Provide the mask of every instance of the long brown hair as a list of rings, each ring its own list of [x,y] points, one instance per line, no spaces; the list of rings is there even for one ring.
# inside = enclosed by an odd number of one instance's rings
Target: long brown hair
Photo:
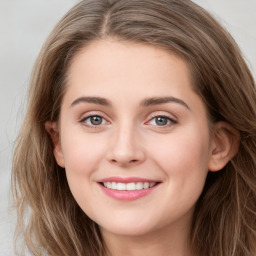
[[[110,37],[120,40],[149,44],[175,53],[185,59],[191,70],[194,89],[205,102],[211,122],[224,121],[232,125],[240,134],[240,146],[237,154],[222,171],[208,174],[204,190],[197,203],[191,228],[191,245],[196,255],[221,256],[252,256],[256,254],[256,94],[254,81],[237,45],[227,31],[202,8],[188,0],[84,0],[70,10],[57,25],[44,45],[35,64],[31,79],[28,98],[27,113],[22,127],[17,139],[13,162],[13,190],[18,212],[18,231],[22,233],[28,248],[35,255],[42,255],[46,252],[52,256],[89,255],[102,256],[105,252],[105,247],[97,225],[82,212],[70,192],[64,170],[57,165],[52,152],[52,144],[44,126],[46,121],[58,121],[62,98],[65,92],[67,70],[74,56],[90,42]]]

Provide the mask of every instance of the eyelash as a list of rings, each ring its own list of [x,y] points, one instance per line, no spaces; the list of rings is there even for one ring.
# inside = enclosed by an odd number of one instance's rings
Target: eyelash
[[[177,124],[177,121],[174,119],[168,116],[164,115],[157,115],[153,117],[145,124],[150,124],[150,121],[151,123],[154,119],[155,120],[155,124],[152,125],[154,126],[161,127],[165,128],[163,127],[167,127]],[[157,125],[157,118],[161,118],[165,120],[168,123],[161,125]]]
[[[94,128],[98,128],[98,126],[103,125],[108,123],[108,122],[105,118],[100,115],[90,115],[86,117],[81,120],[80,122],[84,124],[85,126]],[[97,125],[93,124],[92,123],[92,118],[99,118],[105,122],[103,124],[101,123]],[[90,122],[90,124],[87,124],[86,121],[89,120]]]
[[[177,124],[177,120],[173,119],[166,115],[157,115],[153,117],[147,122],[146,121],[146,125],[151,125],[153,126],[165,128]],[[105,118],[100,115],[89,115],[81,120],[80,122],[84,124],[85,126],[93,128],[97,128],[102,125],[108,124],[109,123]],[[92,118],[100,118],[101,120],[102,121],[98,124],[92,124]],[[157,118],[160,118],[164,119],[166,123],[165,123],[162,125],[157,125]],[[155,120],[155,124],[149,124],[154,120]],[[90,123],[91,124],[86,123],[88,120]]]

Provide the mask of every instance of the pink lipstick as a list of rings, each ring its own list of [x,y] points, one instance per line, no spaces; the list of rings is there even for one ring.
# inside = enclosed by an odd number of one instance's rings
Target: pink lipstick
[[[113,198],[118,200],[129,201],[138,199],[147,195],[153,191],[158,186],[160,182],[155,180],[141,178],[133,177],[126,178],[118,177],[110,177],[100,180],[99,183],[101,188],[105,194]]]

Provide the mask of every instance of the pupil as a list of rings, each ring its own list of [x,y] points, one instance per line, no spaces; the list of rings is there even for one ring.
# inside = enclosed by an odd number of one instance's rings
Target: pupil
[[[156,124],[160,126],[166,125],[167,123],[167,118],[163,117],[157,117],[156,120]]]
[[[97,116],[93,116],[89,119],[92,119],[90,120],[93,125],[100,125],[102,122],[102,117]]]

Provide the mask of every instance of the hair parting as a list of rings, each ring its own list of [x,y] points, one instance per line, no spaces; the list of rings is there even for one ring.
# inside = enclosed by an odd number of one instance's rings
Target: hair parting
[[[117,40],[156,46],[182,57],[189,65],[194,89],[203,100],[207,108],[210,122],[224,121],[230,124],[240,134],[240,143],[238,153],[220,172],[208,174],[204,190],[196,205],[191,228],[191,245],[196,255],[221,256],[256,256],[256,96],[255,83],[238,47],[230,35],[208,12],[189,0],[84,0],[72,8],[56,26],[45,43],[36,61],[31,77],[26,116],[17,139],[13,160],[12,187],[18,214],[17,235],[24,235],[26,247],[35,256],[48,254],[54,256],[68,256],[72,255],[83,256],[100,256],[107,255],[107,250],[96,223],[87,217],[77,204],[70,191],[66,177],[65,170],[58,166],[53,155],[53,146],[50,138],[45,129],[45,122],[59,120],[61,103],[68,83],[68,71],[73,59],[85,46],[96,40]]]

